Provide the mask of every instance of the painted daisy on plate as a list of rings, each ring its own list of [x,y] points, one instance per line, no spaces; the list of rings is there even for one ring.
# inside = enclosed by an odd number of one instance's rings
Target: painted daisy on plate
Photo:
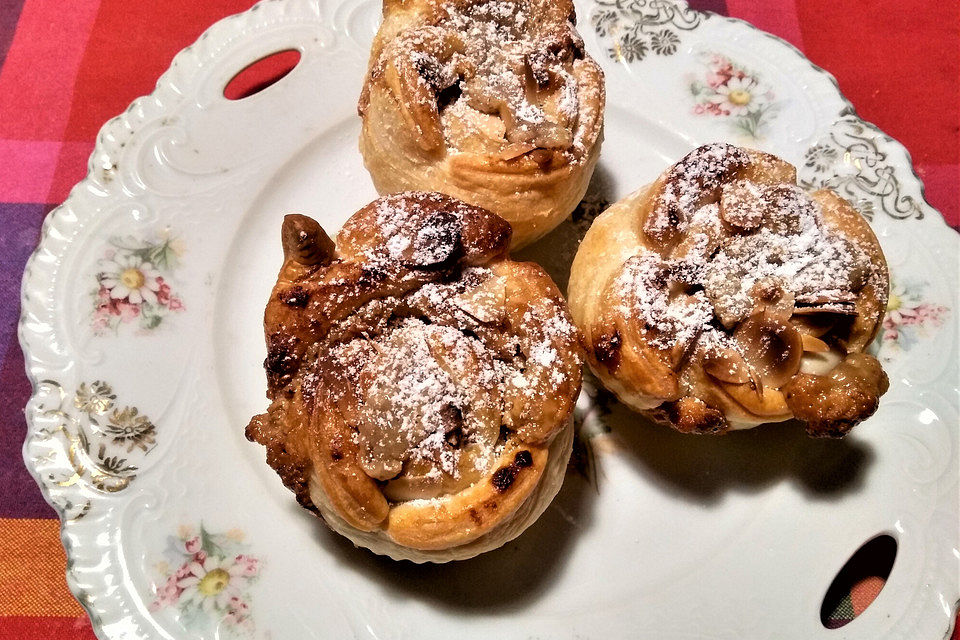
[[[94,303],[92,327],[95,334],[102,335],[110,330],[117,331],[120,325],[137,322],[142,330],[150,330],[158,327],[167,315],[185,310],[181,298],[173,292],[167,278],[177,266],[182,250],[180,242],[166,233],[153,240],[141,240],[131,237],[113,237],[99,262],[96,275],[97,287],[93,293]]]
[[[752,107],[755,108],[758,101],[758,96],[761,92],[758,83],[752,78],[746,76],[730,78],[726,83],[718,85],[715,89],[716,93],[708,99],[733,116],[743,116],[750,112]]]
[[[723,118],[742,136],[751,140],[761,138],[764,130],[775,114],[778,108],[773,92],[763,85],[758,74],[750,71],[721,54],[709,54],[703,58],[706,73],[690,78],[689,85],[690,92],[695,102],[693,109],[694,114]]]
[[[189,563],[186,576],[177,582],[177,587],[182,589],[180,597],[183,606],[197,605],[209,612],[215,609],[225,611],[230,603],[239,601],[245,581],[244,570],[234,559],[226,558],[207,557],[202,563],[196,561]]]
[[[171,608],[176,610],[185,626],[212,624],[220,626],[235,634],[251,634],[254,626],[249,603],[251,586],[259,579],[261,564],[260,559],[243,552],[242,535],[237,535],[237,530],[231,530],[224,534],[210,532],[201,524],[198,532],[191,526],[180,526],[177,536],[170,536],[165,560],[156,563],[155,568],[160,578],[155,586],[155,597],[149,607],[154,611]]]
[[[158,281],[160,274],[153,266],[134,253],[122,254],[115,254],[113,259],[102,262],[103,271],[99,275],[100,284],[108,290],[110,298],[118,300],[127,299],[134,304],[139,304],[145,301],[155,305],[160,285]]]

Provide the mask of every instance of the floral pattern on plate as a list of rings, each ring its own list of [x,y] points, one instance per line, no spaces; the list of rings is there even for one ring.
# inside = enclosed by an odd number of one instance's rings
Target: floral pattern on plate
[[[127,488],[138,472],[140,461],[156,445],[156,428],[152,421],[134,406],[120,406],[110,384],[100,380],[79,384],[71,400],[59,382],[48,380],[40,384],[56,391],[60,404],[41,408],[42,415],[58,419],[55,427],[42,434],[49,439],[56,439],[64,443],[64,449],[72,476],[59,479],[51,478],[61,486],[68,486],[86,479],[99,491],[114,493]]]
[[[173,292],[167,278],[178,265],[183,251],[182,243],[166,231],[151,241],[132,237],[111,237],[102,258],[98,261],[97,288],[93,293],[94,307],[92,318],[92,329],[96,335],[102,335],[119,330],[120,325],[138,322],[142,331],[154,330],[169,314],[184,311],[184,305],[181,298]]]
[[[180,526],[176,536],[170,536],[164,558],[153,566],[160,578],[154,587],[155,597],[150,605],[151,612],[171,608],[177,610],[184,625],[188,627],[211,623],[219,625],[232,635],[252,635],[254,627],[249,604],[250,598],[249,589],[260,577],[261,560],[245,552],[244,533],[241,529],[232,529],[222,533],[211,533],[200,522],[199,529],[189,525]]]
[[[110,386],[102,381],[96,381],[89,385],[81,383],[73,400],[76,408],[85,413],[90,424],[101,434],[109,439],[113,445],[130,453],[137,447],[145,454],[155,445],[156,428],[146,415],[141,415],[136,407],[128,406],[121,408],[114,408],[115,397]]]
[[[599,0],[590,20],[597,34],[604,40],[609,40],[607,53],[614,61],[631,63],[642,60],[650,53],[661,56],[669,56],[676,53],[681,42],[678,31],[689,31],[699,26],[702,14],[687,7],[681,3],[665,0],[650,3],[645,0]]]
[[[869,221],[873,221],[876,212],[882,212],[893,220],[920,219],[924,217],[920,199],[906,189],[889,155],[889,149],[883,143],[885,134],[854,116],[846,116],[835,122],[829,133],[806,151],[803,165],[799,167],[799,184],[809,189],[831,188],[851,202]]]
[[[718,53],[707,53],[702,58],[706,68],[703,74],[689,78],[689,90],[695,102],[693,109],[694,114],[727,119],[732,129],[745,138],[754,140],[762,138],[766,127],[775,116],[779,108],[773,90],[763,83],[759,75],[734,62],[728,57]]]
[[[886,314],[882,324],[882,328],[874,344],[878,356],[885,361],[891,361],[897,352],[909,350],[920,341],[931,337],[934,329],[942,326],[949,311],[947,307],[925,300],[925,290],[928,284],[924,282],[902,281],[892,280]]]

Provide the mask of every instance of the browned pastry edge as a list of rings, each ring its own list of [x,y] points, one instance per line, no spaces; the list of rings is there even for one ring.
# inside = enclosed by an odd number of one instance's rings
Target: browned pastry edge
[[[805,422],[811,437],[839,437],[876,411],[880,397],[888,388],[888,379],[876,359],[862,352],[878,333],[885,309],[889,278],[881,248],[867,222],[846,201],[827,189],[810,194],[821,210],[823,227],[846,239],[867,257],[874,274],[852,303],[845,302],[824,338],[845,354],[828,372],[797,373],[780,386],[763,385],[755,376],[705,362],[691,366],[692,347],[675,344],[670,349],[654,348],[646,341],[655,334],[614,310],[617,298],[608,288],[627,260],[638,254],[674,255],[687,249],[685,230],[694,212],[706,204],[719,201],[722,186],[743,179],[771,185],[796,183],[794,167],[768,154],[724,145],[709,145],[717,158],[703,175],[697,175],[699,195],[694,199],[669,194],[691,161],[681,160],[651,184],[610,207],[594,224],[584,240],[572,267],[569,294],[572,313],[583,335],[588,362],[600,380],[626,404],[654,420],[686,433],[717,433],[795,417]],[[816,337],[816,315],[802,317],[800,333],[793,329],[792,319],[777,320],[780,302],[776,293],[755,321],[775,332],[768,338],[812,345],[813,350],[829,346]],[[738,225],[760,225],[760,221],[739,220]],[[716,379],[712,375],[730,376],[731,383]],[[705,374],[708,364],[716,374]],[[757,304],[763,310],[762,291]]]
[[[462,52],[464,33],[441,34],[428,30],[448,19],[451,13],[484,4],[476,0],[384,0],[384,20],[372,44],[367,76],[358,103],[358,112],[363,120],[360,147],[366,166],[379,193],[384,194],[413,189],[438,190],[499,213],[513,226],[513,248],[527,245],[552,229],[568,215],[582,198],[598,157],[602,137],[605,94],[602,69],[583,51],[583,43],[573,27],[575,18],[573,2],[546,0],[503,1],[505,5],[522,4],[531,12],[525,30],[533,29],[545,42],[541,58],[552,60],[574,55],[572,78],[578,88],[579,106],[573,135],[576,143],[559,147],[527,141],[506,143],[502,149],[486,150],[447,147],[439,103],[447,99],[449,88],[441,88],[437,70],[424,63],[423,53],[444,60]],[[416,56],[393,51],[392,46],[417,32]],[[476,71],[462,64],[457,69],[461,80]]]
[[[568,424],[579,389],[581,358],[575,328],[568,338],[544,333],[553,313],[566,317],[564,300],[548,276],[536,264],[512,262],[505,258],[510,236],[509,226],[495,215],[441,194],[405,193],[377,200],[350,217],[333,244],[316,222],[299,214],[285,217],[282,233],[285,261],[264,314],[268,353],[265,363],[271,408],[249,421],[246,437],[267,447],[267,461],[305,509],[318,510],[311,492],[322,486],[323,496],[339,517],[359,532],[382,531],[398,544],[418,549],[443,549],[472,541],[505,523],[534,490],[543,474],[551,441]],[[407,294],[428,283],[451,277],[464,268],[481,265],[505,280],[509,292],[505,314],[514,316],[509,325],[534,339],[552,340],[562,358],[557,364],[564,380],[555,393],[535,403],[522,403],[506,408],[509,428],[499,457],[490,468],[489,477],[429,508],[418,503],[388,503],[377,481],[366,476],[358,463],[359,450],[337,396],[345,381],[339,370],[324,365],[329,340],[345,340],[343,324],[355,310],[371,300]],[[528,360],[526,378],[539,385],[548,369]],[[396,218],[384,223],[382,210],[385,205]]]

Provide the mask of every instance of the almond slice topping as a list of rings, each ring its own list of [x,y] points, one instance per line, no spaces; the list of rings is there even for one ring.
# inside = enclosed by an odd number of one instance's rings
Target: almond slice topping
[[[829,345],[825,342],[814,336],[805,333],[801,333],[802,344],[804,352],[820,353],[829,351]]]
[[[757,314],[752,316],[738,326],[733,335],[733,339],[740,345],[746,361],[758,374],[762,383],[766,387],[779,388],[797,373],[800,367],[803,350],[801,334],[789,324],[772,318],[764,314]]]
[[[732,348],[721,348],[709,354],[704,358],[703,367],[707,374],[719,381],[734,384],[743,384],[750,380],[749,368],[742,355]]]

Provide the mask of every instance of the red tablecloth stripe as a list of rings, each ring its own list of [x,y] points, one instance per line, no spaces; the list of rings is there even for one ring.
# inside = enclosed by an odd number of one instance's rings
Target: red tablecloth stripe
[[[11,640],[97,640],[86,614],[78,617],[30,617],[18,616],[0,617],[0,638]]]

